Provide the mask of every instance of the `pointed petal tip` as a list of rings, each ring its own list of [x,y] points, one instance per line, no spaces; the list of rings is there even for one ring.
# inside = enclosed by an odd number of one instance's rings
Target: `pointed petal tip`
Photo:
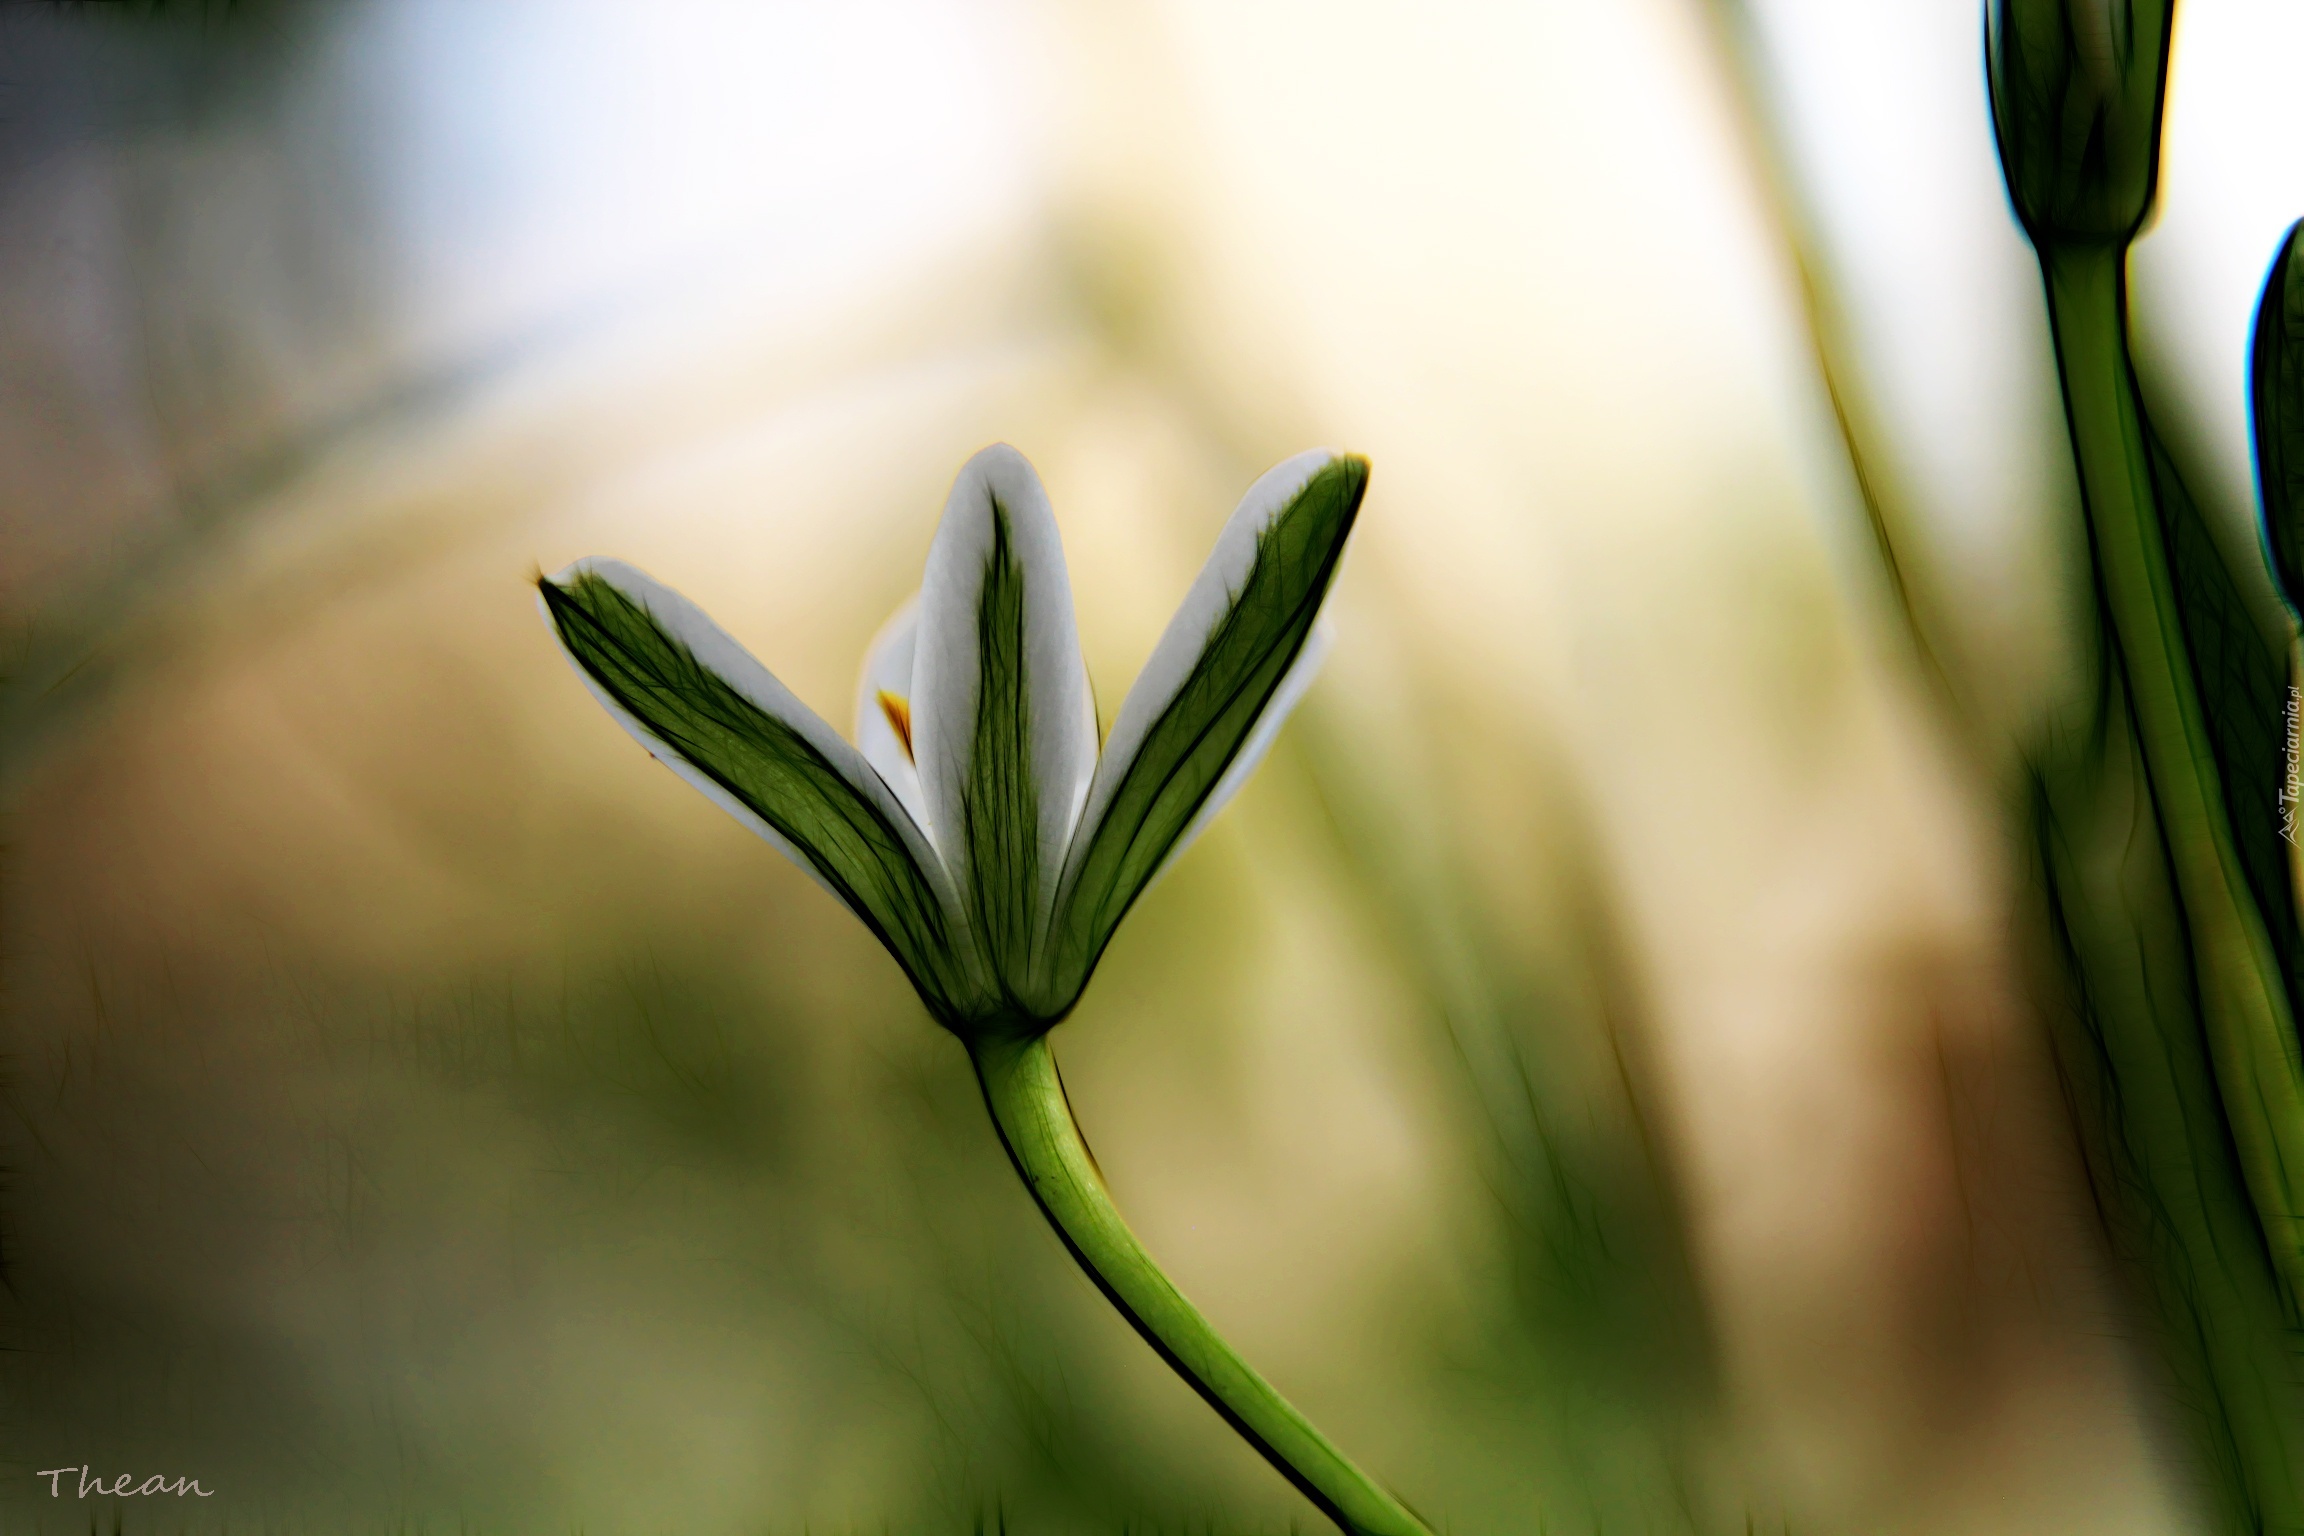
[[[1017,465],[1029,468],[1029,460],[1013,445],[1004,441],[997,441],[975,452],[963,467],[964,470],[982,465],[998,464]]]
[[[599,580],[650,609],[649,593],[664,590],[638,570],[617,561],[600,557],[584,557],[554,572],[536,575],[534,586],[538,610],[564,651],[568,650],[568,638],[562,629],[572,613],[584,605],[577,588],[587,579]],[[576,663],[573,651],[568,658]]]
[[[1243,495],[1233,517],[1241,539],[1248,539],[1287,509],[1316,480],[1335,471],[1346,483],[1347,516],[1355,515],[1365,493],[1370,467],[1366,457],[1329,448],[1317,448],[1291,456],[1261,474]],[[1244,559],[1251,546],[1245,544],[1233,554]]]
[[[1031,461],[1011,444],[1001,442],[986,446],[971,457],[956,475],[945,513],[949,517],[960,505],[987,491],[1006,503],[1035,506],[1053,517],[1044,485]]]
[[[561,624],[560,607],[576,600],[574,590],[580,578],[587,574],[588,560],[580,560],[552,572],[535,571],[531,582],[539,611],[557,635]]]
[[[1259,482],[1276,486],[1285,483],[1299,486],[1332,467],[1341,468],[1356,480],[1364,483],[1371,467],[1366,456],[1329,447],[1320,447],[1301,452],[1281,461],[1259,478]]]
[[[1278,462],[1258,480],[1292,479],[1300,483],[1345,456],[1338,450],[1324,446],[1302,451]]]
[[[1301,451],[1275,465],[1276,470],[1300,466],[1310,471],[1316,471],[1330,463],[1341,461],[1355,466],[1364,472],[1369,462],[1365,455],[1324,445]]]
[[[539,575],[535,580],[539,588],[550,587],[566,593],[587,577],[599,579],[628,592],[660,585],[635,568],[621,561],[606,557],[586,556],[569,563],[556,571]]]
[[[1370,460],[1364,455],[1329,449],[1318,450],[1325,460],[1318,468],[1338,467],[1352,479],[1357,486],[1364,486],[1370,472]]]

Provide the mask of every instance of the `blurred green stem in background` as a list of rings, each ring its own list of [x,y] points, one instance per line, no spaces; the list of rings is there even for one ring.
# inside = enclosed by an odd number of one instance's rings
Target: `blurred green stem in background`
[[[2197,1007],[2193,958],[2124,688],[2116,675],[2099,674],[2099,699],[2078,731],[2053,737],[2035,768],[2032,810],[2048,925],[2070,982],[2069,1005],[2054,1018],[2054,1043],[2100,1218],[2131,1292],[2174,1428],[2188,1445],[2200,1487],[2223,1531],[2304,1532],[2304,1402],[2283,1295],[2237,1163]]]
[[[1798,176],[1756,18],[1746,0],[1696,0],[1731,86],[1730,99],[1756,187],[1794,278],[1812,358],[1862,506],[1881,581],[1914,658],[1936,697],[1938,717],[1972,759],[1978,755],[1983,718],[1991,712],[1979,675],[1963,654],[1956,626],[1948,622],[1939,557],[1929,546],[1912,490],[1863,366],[1847,297],[1838,279],[1822,222]]]
[[[2023,776],[2045,921],[2065,974],[2053,1040],[2104,1229],[2129,1282],[2171,1406],[2221,1530],[2304,1532],[2304,1078],[2296,1027],[2301,957],[2294,845],[2281,846],[2285,687],[2296,680],[2294,623],[2261,616],[2145,408],[2133,365],[2126,315],[2126,255],[2153,202],[2173,15],[2169,0],[1987,0],[1986,49],[1994,126],[2010,200],[2041,261],[2090,555],[2077,638],[2087,684],[2079,707],[2036,725]],[[1893,596],[1917,655],[1973,746],[1986,690],[1946,664],[1960,649],[1932,595],[1927,547],[1897,492],[1892,444],[1866,401],[1861,368],[1819,220],[1803,196],[1750,9],[1742,0],[1702,0],[1736,91],[1763,194],[1795,267],[1812,344]],[[2259,325],[2258,442],[2268,429],[2266,341]],[[2283,509],[2266,480],[2266,512],[2279,574]],[[2286,314],[2269,287],[2265,314]]]
[[[1427,1527],[1351,1462],[1228,1345],[1158,1267],[1119,1214],[1073,1117],[1046,1035],[1023,1040],[980,1038],[969,1045],[988,1106],[1016,1169],[1073,1256],[1135,1329],[1243,1437],[1327,1516],[1353,1536],[1432,1536]]]
[[[2044,242],[2041,257],[2066,407],[2099,585],[2191,943],[2203,1025],[2243,1172],[2293,1316],[2304,1289],[2299,1213],[2304,1210],[2304,1081],[2300,1081],[2295,1023],[2269,932],[2241,867],[2175,587],[2125,332],[2124,244]]]
[[[2090,688],[2075,732],[2051,729],[2035,769],[2034,812],[2048,914],[2074,993],[2056,1042],[2100,1211],[2115,1252],[2129,1273],[2220,1530],[2304,1533],[2304,1376],[2296,1327],[2304,1290],[2304,1095],[2295,1026],[2296,906],[2278,836],[2283,667],[2293,627],[2269,634],[2143,405],[2128,334],[2126,259],[2154,199],[2172,16],[2167,0],[1997,0],[1987,9],[1987,71],[1996,136],[2010,200],[2040,259],[2092,573],[2080,635]]]

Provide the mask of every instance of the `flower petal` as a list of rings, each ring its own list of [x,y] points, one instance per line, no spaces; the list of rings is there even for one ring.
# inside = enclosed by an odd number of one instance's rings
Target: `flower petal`
[[[1178,848],[1246,777],[1312,673],[1297,667],[1308,651],[1316,668],[1315,625],[1366,488],[1367,461],[1322,450],[1297,456],[1270,470],[1251,487],[1117,714],[1068,855],[1055,920],[1052,965],[1070,987],[1082,986],[1122,916]]]
[[[587,559],[539,583],[541,606],[567,654],[596,696],[653,755],[783,852],[854,911],[887,946],[934,1009],[964,1010],[984,988],[970,977],[964,925],[935,852],[894,795],[862,757],[693,604],[621,562]]]
[[[1281,727],[1316,678],[1333,644],[1333,625],[1324,618],[1317,623],[1257,721],[1255,727],[1190,824],[1178,838],[1161,865],[1160,874],[1172,866],[1254,774],[1278,736]]]
[[[920,604],[911,701],[913,741],[930,827],[1001,977],[1022,985],[1096,758],[1096,725],[1061,546],[1047,497],[1030,465],[1015,449],[1000,444],[975,455],[957,477],[929,555]]]
[[[910,721],[919,604],[917,594],[902,605],[875,636],[866,654],[859,683],[855,735],[858,748],[933,844],[933,833],[916,767]]]

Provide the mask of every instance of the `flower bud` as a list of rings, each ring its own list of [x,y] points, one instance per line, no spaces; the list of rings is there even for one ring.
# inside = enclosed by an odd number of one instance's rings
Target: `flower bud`
[[[1986,46],[1990,98],[2004,176],[2017,215],[2036,244],[2048,240],[2126,243],[2142,225],[2154,196],[2173,0],[1988,0]]]
[[[2255,315],[2251,389],[2256,458],[2264,531],[2276,580],[2292,610],[2304,596],[2304,220],[2289,229],[2272,263]]]

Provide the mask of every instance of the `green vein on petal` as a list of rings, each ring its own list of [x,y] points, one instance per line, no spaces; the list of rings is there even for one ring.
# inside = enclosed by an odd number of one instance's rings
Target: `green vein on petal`
[[[939,894],[892,818],[901,808],[875,806],[799,723],[780,717],[699,660],[688,644],[618,586],[581,568],[571,579],[539,582],[544,604],[566,652],[607,701],[688,769],[760,820],[873,930],[930,1000],[955,998],[951,935]]]
[[[1066,868],[1051,957],[1058,987],[1082,985],[1122,917],[1160,868],[1249,741],[1312,632],[1365,490],[1368,467],[1363,459],[1337,456],[1316,469],[1257,536],[1252,557],[1226,605],[1209,627],[1195,659],[1125,761],[1106,761]]]
[[[1039,832],[1040,810],[1033,752],[1033,719],[1026,637],[1026,581],[1017,556],[1008,509],[995,496],[991,508],[992,535],[978,596],[975,629],[979,675],[971,747],[961,805],[961,837],[969,870],[971,910],[997,972],[1014,987],[1027,975],[1031,962],[1040,886]]]

